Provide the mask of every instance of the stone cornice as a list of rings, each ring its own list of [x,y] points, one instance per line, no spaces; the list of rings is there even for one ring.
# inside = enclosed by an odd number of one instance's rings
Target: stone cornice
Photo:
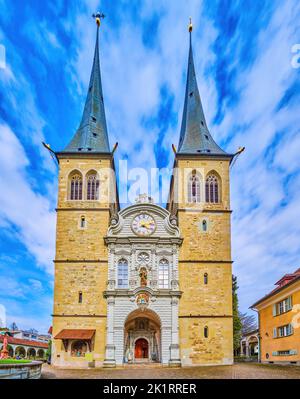
[[[50,316],[55,317],[93,317],[93,318],[97,317],[102,318],[106,318],[107,316],[108,315],[90,314],[53,314]]]
[[[120,289],[112,290],[108,290],[103,292],[103,295],[105,298],[110,297],[132,297],[136,296],[139,292],[145,292],[149,293],[153,297],[181,297],[182,293],[182,291],[174,291],[167,289],[164,291],[160,289],[159,291],[155,291],[153,290],[149,287],[139,287],[134,290]]]
[[[178,263],[219,263],[226,264],[230,263],[231,264],[235,262],[231,260],[200,260],[194,259],[196,260],[179,260]]]
[[[189,314],[191,315],[180,315],[177,317],[182,318],[231,318],[234,316],[230,315],[193,315]]]
[[[230,213],[234,212],[232,210],[224,209],[204,209],[206,208],[201,209],[185,208],[179,208],[178,207],[177,212],[183,212],[206,213]]]
[[[52,261],[55,263],[108,263],[108,260],[106,259],[93,259],[95,260],[89,259],[90,260],[84,259],[80,260],[76,259],[77,260],[67,259],[56,259]]]

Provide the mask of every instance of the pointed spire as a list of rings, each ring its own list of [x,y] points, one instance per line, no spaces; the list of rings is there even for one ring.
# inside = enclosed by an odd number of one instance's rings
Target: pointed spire
[[[186,87],[184,107],[182,121],[178,150],[178,154],[218,154],[227,155],[214,141],[208,129],[202,105],[197,83],[194,64],[192,46],[192,33],[193,27],[191,19],[188,27],[189,33],[189,49],[188,66]]]
[[[80,125],[77,131],[69,144],[63,152],[87,152],[108,153],[110,152],[107,128],[104,105],[101,79],[99,55],[99,30],[101,19],[105,15],[98,13],[93,15],[96,21],[97,26],[95,50],[89,86],[84,109]]]

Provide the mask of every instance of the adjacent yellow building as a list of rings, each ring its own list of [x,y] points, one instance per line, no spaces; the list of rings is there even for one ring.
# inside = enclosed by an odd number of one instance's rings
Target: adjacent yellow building
[[[193,57],[190,26],[190,44],[185,99],[179,145],[175,153],[174,174],[172,180],[167,208],[156,205],[148,195],[140,195],[136,203],[120,210],[114,172],[114,151],[110,151],[101,83],[98,40],[101,15],[96,15],[97,27],[95,54],[85,107],[79,128],[68,146],[56,154],[59,165],[53,330],[52,365],[62,367],[110,367],[143,362],[156,362],[168,366],[217,365],[233,364],[231,243],[230,222],[231,217],[229,165],[234,157],[221,149],[212,138],[206,123],[196,79]]]
[[[263,363],[281,363],[300,364],[300,268],[293,273],[284,275],[275,285],[278,285],[274,290],[254,304],[252,308],[258,311],[259,317],[260,347],[260,358]]]

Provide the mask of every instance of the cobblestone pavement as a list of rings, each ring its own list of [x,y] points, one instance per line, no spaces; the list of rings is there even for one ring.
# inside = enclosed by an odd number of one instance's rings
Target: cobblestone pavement
[[[42,374],[42,379],[85,379],[89,378],[96,379],[130,379],[134,378],[139,379],[147,378],[154,379],[162,379],[166,378],[175,379],[241,379],[245,378],[260,379],[300,379],[300,366],[291,366],[252,364],[242,364],[230,366],[196,367],[182,368],[167,368],[159,366],[152,367],[141,365],[124,368],[110,369],[93,369],[71,370],[54,368],[46,364],[43,365]]]

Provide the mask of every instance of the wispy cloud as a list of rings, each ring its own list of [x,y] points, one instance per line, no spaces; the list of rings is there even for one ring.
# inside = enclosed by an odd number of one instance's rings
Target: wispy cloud
[[[187,24],[189,16],[194,17],[193,45],[198,82],[205,112],[212,135],[226,150],[233,152],[239,145],[246,145],[246,150],[232,170],[233,245],[234,271],[239,277],[241,308],[245,311],[251,303],[271,289],[273,282],[284,273],[297,268],[299,260],[299,224],[297,217],[300,211],[297,198],[300,186],[299,167],[299,70],[291,67],[291,47],[299,41],[299,5],[297,1],[234,1],[225,7],[222,1],[179,1],[110,2],[106,0],[82,1],[72,5],[60,0],[28,6],[17,31],[8,24],[8,20],[1,15],[0,42],[6,46],[7,68],[0,71],[0,109],[2,122],[0,128],[0,185],[6,189],[0,191],[0,221],[3,256],[11,257],[11,245],[17,251],[15,267],[21,272],[23,254],[27,256],[26,264],[36,274],[21,277],[35,296],[28,298],[21,281],[14,289],[19,291],[22,304],[10,298],[6,305],[10,313],[22,323],[33,323],[42,317],[44,327],[50,319],[51,285],[52,260],[54,255],[56,184],[57,171],[52,161],[41,145],[41,141],[49,142],[54,149],[62,149],[71,138],[79,123],[90,74],[95,40],[95,28],[90,15],[99,8],[106,14],[100,33],[101,64],[104,96],[111,146],[118,140],[117,160],[128,159],[129,167],[171,167],[173,162],[171,143],[177,144],[184,98],[188,48]],[[15,15],[22,1],[11,2],[0,0],[5,15]],[[31,308],[35,297],[41,296],[39,286],[46,301],[35,317]],[[0,264],[1,275],[8,276],[11,285],[17,276],[8,274],[9,257]],[[24,320],[20,306],[27,310],[28,320]]]

